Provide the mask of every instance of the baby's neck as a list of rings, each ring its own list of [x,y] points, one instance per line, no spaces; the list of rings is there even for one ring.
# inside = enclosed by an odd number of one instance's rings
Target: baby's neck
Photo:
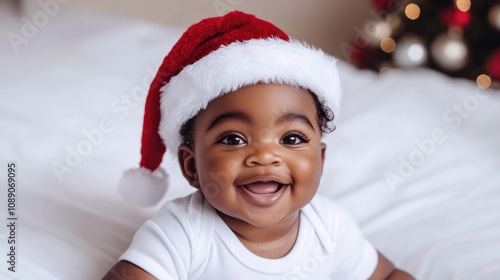
[[[298,235],[300,220],[300,211],[294,214],[289,216],[279,224],[268,227],[259,227],[246,223],[241,223],[241,221],[226,215],[224,213],[218,212],[218,213],[221,218],[235,234],[245,247],[250,251],[258,256],[271,259],[275,259],[283,257],[290,252],[294,245]]]

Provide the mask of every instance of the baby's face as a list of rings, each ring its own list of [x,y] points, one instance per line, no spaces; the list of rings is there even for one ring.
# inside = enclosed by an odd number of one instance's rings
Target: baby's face
[[[260,226],[270,226],[288,218],[297,218],[298,211],[310,201],[317,192],[323,165],[325,146],[321,141],[321,131],[318,125],[316,107],[313,99],[308,91],[285,85],[260,84],[243,88],[214,100],[196,117],[193,136],[194,144],[193,149],[184,143],[179,149],[179,160],[185,176],[192,185],[201,189],[207,199],[221,214],[221,218]]]

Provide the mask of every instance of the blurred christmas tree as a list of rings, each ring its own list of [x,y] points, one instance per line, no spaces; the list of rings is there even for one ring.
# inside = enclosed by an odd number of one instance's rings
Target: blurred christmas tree
[[[459,77],[475,80],[481,88],[496,87],[500,84],[500,0],[416,0],[412,1],[404,0],[371,0],[376,10],[372,11],[373,20],[368,22],[363,29],[357,28],[356,35],[351,44],[342,46],[345,55],[349,56],[354,64],[362,68],[369,68],[379,71],[396,67],[429,67],[455,77]]]

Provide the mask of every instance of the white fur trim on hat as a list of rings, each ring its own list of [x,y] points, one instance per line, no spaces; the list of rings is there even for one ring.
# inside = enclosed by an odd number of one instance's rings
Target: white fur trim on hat
[[[182,125],[201,110],[206,108],[209,102],[222,95],[236,90],[245,86],[261,83],[270,83],[285,84],[308,89],[314,93],[332,109],[334,113],[337,113],[341,96],[339,76],[336,65],[336,59],[320,50],[301,42],[295,40],[287,41],[281,39],[269,38],[265,39],[254,39],[242,42],[235,42],[219,48],[192,64],[187,66],[167,84],[161,89],[161,116],[159,133],[167,147],[167,151],[175,154],[182,141],[179,131]]]

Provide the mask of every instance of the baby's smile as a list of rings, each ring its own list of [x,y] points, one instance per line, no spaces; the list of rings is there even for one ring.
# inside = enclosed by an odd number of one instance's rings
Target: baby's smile
[[[259,206],[269,206],[273,205],[276,201],[280,199],[288,187],[292,187],[290,183],[285,183],[270,177],[269,178],[261,177],[253,179],[242,184],[237,185],[238,189],[243,196],[249,203]]]

